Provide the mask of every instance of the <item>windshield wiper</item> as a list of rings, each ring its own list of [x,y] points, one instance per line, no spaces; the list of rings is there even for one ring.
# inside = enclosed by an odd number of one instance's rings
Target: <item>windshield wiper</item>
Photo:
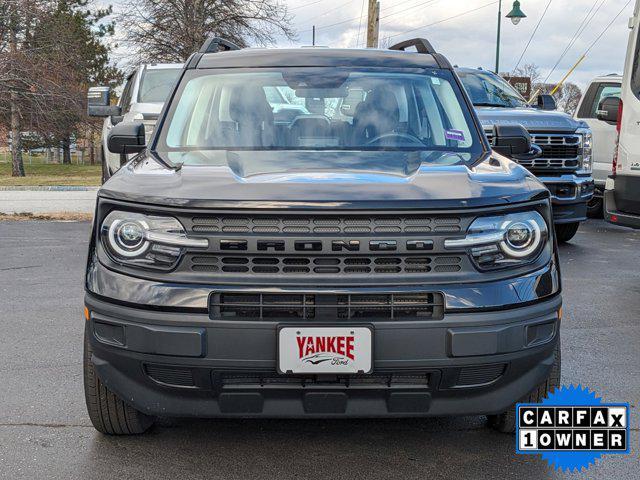
[[[507,104],[503,104],[487,102],[474,102],[473,105],[476,106],[496,107],[505,108],[512,108],[512,106]]]

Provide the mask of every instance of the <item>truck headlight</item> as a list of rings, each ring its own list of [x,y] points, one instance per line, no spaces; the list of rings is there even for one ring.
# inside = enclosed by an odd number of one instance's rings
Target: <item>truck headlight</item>
[[[154,216],[122,211],[111,211],[102,223],[100,231],[102,245],[113,261],[121,264],[142,267],[166,270],[173,268],[187,248],[204,249],[208,248],[208,240],[200,238],[189,238],[180,222],[172,217]]]
[[[445,248],[452,250],[466,250],[480,270],[488,270],[519,266],[532,262],[537,259],[549,241],[549,233],[546,223],[541,215],[535,211],[507,214],[503,216],[479,217],[470,226],[465,238],[445,240]]]
[[[581,144],[582,158],[580,166],[579,173],[592,173],[592,143],[593,139],[591,130],[588,128],[580,128],[576,130],[577,134],[581,135],[582,139]]]

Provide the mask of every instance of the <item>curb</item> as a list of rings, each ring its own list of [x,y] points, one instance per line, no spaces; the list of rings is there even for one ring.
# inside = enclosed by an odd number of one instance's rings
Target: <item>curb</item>
[[[96,191],[101,187],[89,186],[0,186],[0,191]]]

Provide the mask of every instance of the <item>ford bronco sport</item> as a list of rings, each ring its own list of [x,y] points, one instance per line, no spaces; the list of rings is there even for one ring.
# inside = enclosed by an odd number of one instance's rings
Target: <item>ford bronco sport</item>
[[[522,126],[495,126],[493,152],[471,103],[450,63],[424,39],[409,40],[385,50],[308,48],[280,50],[241,49],[213,37],[187,63],[147,146],[143,123],[121,122],[111,130],[107,145],[115,153],[139,153],[100,188],[86,273],[84,381],[89,416],[96,429],[109,435],[145,432],[157,417],[401,417],[485,414],[497,430],[514,431],[514,401],[537,401],[560,382],[561,287],[549,191],[530,172],[502,155],[531,154],[530,138]],[[297,106],[298,115],[276,116],[268,97]]]

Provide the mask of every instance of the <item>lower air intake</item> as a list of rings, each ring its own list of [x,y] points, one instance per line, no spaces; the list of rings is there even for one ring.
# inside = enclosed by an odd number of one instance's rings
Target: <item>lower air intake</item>
[[[502,376],[506,368],[506,364],[494,364],[490,365],[483,365],[461,368],[456,386],[468,386],[483,385],[491,383],[495,381]]]
[[[155,381],[162,384],[175,387],[190,388],[196,387],[195,386],[192,369],[176,367],[171,367],[148,364],[145,367],[145,371],[150,378]]]
[[[229,292],[212,294],[210,302],[210,315],[212,319],[231,320],[297,320],[324,321],[419,320],[441,320],[444,312],[444,299],[442,294],[422,292],[416,293],[363,294],[274,293],[242,293]]]

